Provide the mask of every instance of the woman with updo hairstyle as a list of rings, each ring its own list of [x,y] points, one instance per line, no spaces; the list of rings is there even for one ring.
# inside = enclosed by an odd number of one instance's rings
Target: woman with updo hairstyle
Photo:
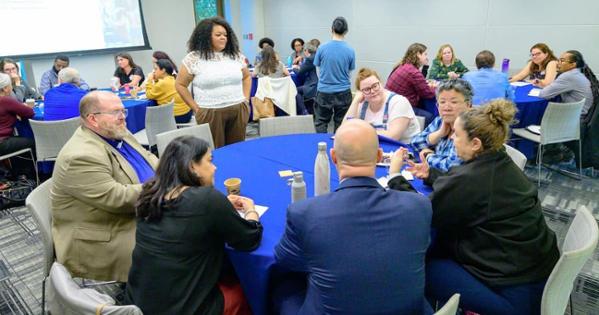
[[[460,308],[482,314],[539,314],[542,295],[545,283],[559,257],[555,235],[548,227],[543,216],[536,186],[527,178],[506,153],[504,145],[510,134],[509,128],[516,112],[513,103],[505,100],[494,100],[481,107],[476,107],[461,113],[454,123],[454,133],[453,138],[458,156],[465,161],[463,165],[454,167],[443,176],[434,169],[407,169],[425,173],[426,182],[432,184],[433,190],[430,196],[433,208],[432,225],[437,232],[433,247],[429,250],[426,266],[426,292],[430,300],[446,301],[456,292],[460,292]],[[392,159],[390,173],[398,173],[403,163],[404,150],[398,150]],[[391,189],[405,188],[405,178],[396,175],[388,184]]]

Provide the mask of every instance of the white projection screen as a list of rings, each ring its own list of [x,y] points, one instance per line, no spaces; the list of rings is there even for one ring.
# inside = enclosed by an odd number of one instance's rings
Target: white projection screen
[[[140,0],[2,0],[0,7],[1,20],[5,30],[0,48],[0,56],[7,57],[25,57],[49,55],[60,53],[81,54],[125,50],[150,49],[143,20]]]

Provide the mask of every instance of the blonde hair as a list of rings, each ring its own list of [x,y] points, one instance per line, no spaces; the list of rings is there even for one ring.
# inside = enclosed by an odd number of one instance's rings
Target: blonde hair
[[[441,62],[442,62],[442,60],[443,50],[446,48],[450,48],[452,55],[451,64],[453,64],[456,59],[453,47],[449,44],[445,44],[441,46],[440,47],[436,56],[436,59]]]
[[[358,72],[356,78],[355,85],[357,90],[360,90],[360,82],[366,79],[371,76],[372,76],[376,77],[380,82],[380,77],[376,71],[369,68],[360,68]]]
[[[489,102],[482,106],[470,109],[461,113],[459,117],[463,128],[468,135],[469,139],[479,138],[482,144],[482,152],[491,151],[497,151],[501,149],[508,138],[510,132],[509,128],[513,121],[517,110],[512,102],[504,99],[498,99]]]

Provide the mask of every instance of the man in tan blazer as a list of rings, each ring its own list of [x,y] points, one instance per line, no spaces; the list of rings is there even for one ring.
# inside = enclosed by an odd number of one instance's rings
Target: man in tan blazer
[[[56,161],[53,174],[53,186],[51,191],[53,224],[52,231],[57,261],[64,265],[76,277],[98,280],[115,280],[121,282],[126,282],[131,263],[131,257],[134,246],[136,225],[134,205],[141,190],[141,183],[152,177],[158,162],[157,158],[139,145],[126,127],[126,111],[120,99],[112,93],[96,91],[86,95],[80,102],[80,114],[82,124],[61,150]]]

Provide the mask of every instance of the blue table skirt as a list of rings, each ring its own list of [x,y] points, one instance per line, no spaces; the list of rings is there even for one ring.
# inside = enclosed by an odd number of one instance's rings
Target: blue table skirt
[[[238,143],[220,148],[213,153],[216,168],[215,186],[222,192],[226,191],[223,184],[224,180],[230,177],[238,177],[242,179],[241,194],[254,199],[255,204],[269,207],[268,211],[260,218],[265,230],[260,247],[250,253],[228,249],[227,251],[253,310],[254,314],[265,314],[267,309],[269,275],[274,261],[274,249],[284,232],[287,208],[291,200],[291,190],[286,178],[281,178],[277,172],[283,170],[303,171],[309,197],[313,195],[314,179],[314,162],[317,152],[317,142],[325,141],[330,149],[334,143],[330,134],[305,134],[262,138]],[[395,150],[402,144],[396,141],[381,138],[381,146],[386,153]],[[412,182],[416,189],[427,196],[432,190],[418,179]],[[331,160],[331,188],[332,192],[338,185],[338,175]],[[389,170],[384,167],[377,167],[377,177],[385,176]]]

